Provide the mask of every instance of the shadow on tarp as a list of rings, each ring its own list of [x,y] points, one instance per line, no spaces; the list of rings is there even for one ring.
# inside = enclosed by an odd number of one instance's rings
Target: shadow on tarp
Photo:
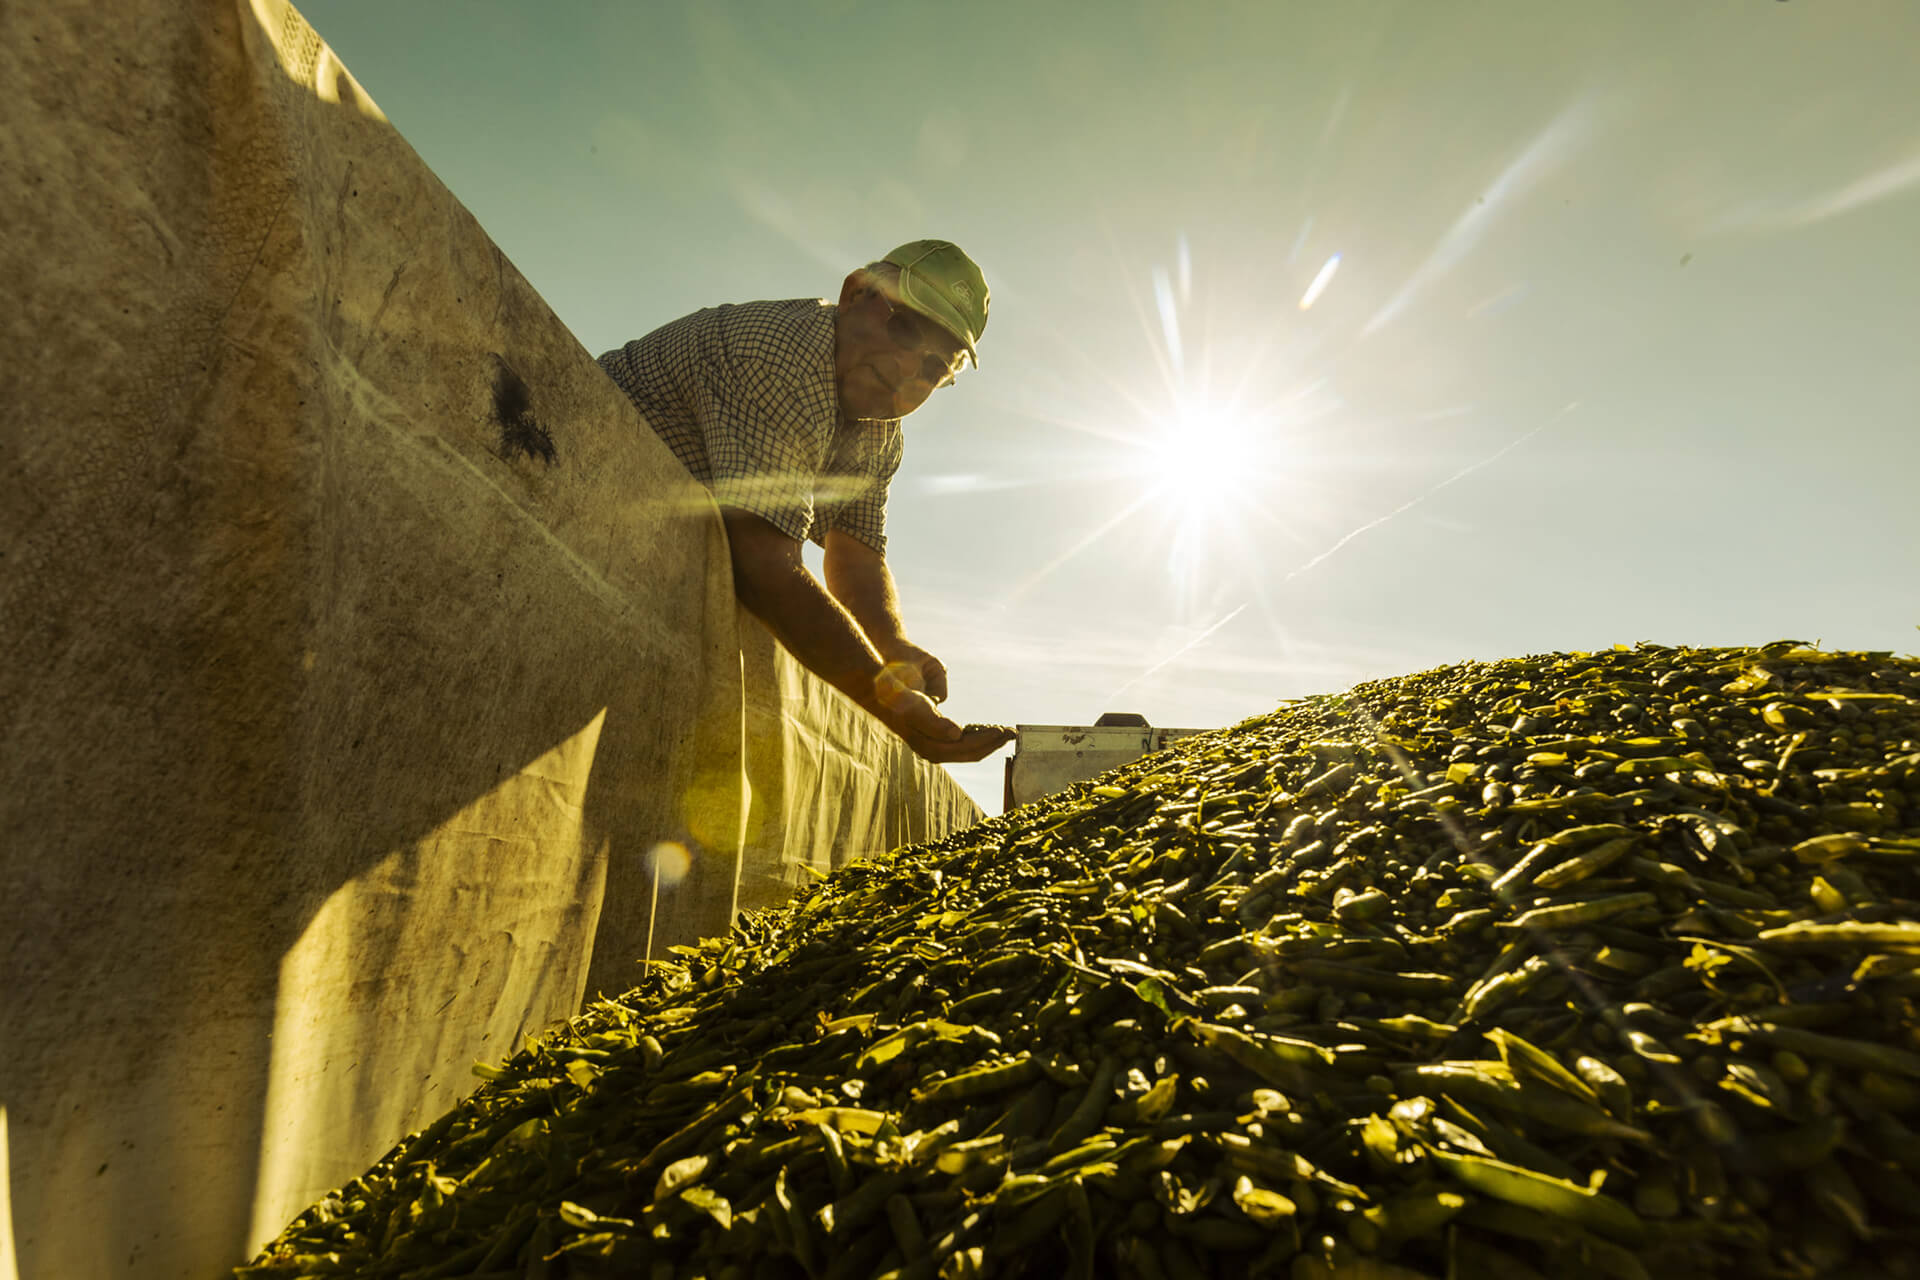
[[[661,927],[684,935],[731,909],[742,807],[739,651],[721,527],[708,501],[467,213],[430,174],[295,12],[271,0],[130,3],[104,23],[91,0],[0,7],[0,80],[9,85],[9,144],[0,150],[0,323],[8,352],[0,399],[11,410],[0,477],[0,637],[10,658],[0,676],[1,1108],[5,1108],[14,1245],[25,1280],[204,1277],[237,1262],[293,1212],[469,1090],[468,1061],[511,1053],[520,1037],[574,1011],[592,954],[640,956],[645,849],[668,838],[702,851]]]

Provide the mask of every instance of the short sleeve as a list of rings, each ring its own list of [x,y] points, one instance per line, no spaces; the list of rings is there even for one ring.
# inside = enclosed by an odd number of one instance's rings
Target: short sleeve
[[[886,508],[890,482],[901,464],[904,450],[903,435],[898,420],[885,423],[880,439],[870,442],[855,466],[828,479],[840,487],[845,496],[824,514],[823,525],[851,536],[879,554],[884,554],[886,546]]]

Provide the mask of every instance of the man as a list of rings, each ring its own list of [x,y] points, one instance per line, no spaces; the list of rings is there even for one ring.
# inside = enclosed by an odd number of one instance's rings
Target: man
[[[952,382],[963,361],[972,359],[988,313],[988,290],[977,266],[951,242],[920,239],[845,277],[837,304],[811,299],[726,305],[699,311],[598,358],[692,475],[713,490],[726,524],[738,597],[801,662],[881,720],[924,758],[942,762],[978,761],[1010,739],[1011,731],[995,726],[961,726],[938,711],[949,690],[945,665],[907,638],[885,553],[886,491],[903,453],[900,419]],[[801,542],[808,537],[823,547],[824,588],[802,561]]]

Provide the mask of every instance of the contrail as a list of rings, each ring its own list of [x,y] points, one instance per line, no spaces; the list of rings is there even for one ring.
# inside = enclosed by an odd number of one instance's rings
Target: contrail
[[[1235,608],[1192,640],[1158,663],[1113,691],[1109,696],[1109,701],[1157,672],[1200,644],[1249,607],[1249,601]]]
[[[1048,575],[1079,553],[1097,542],[1109,531],[1125,522],[1138,510],[1159,495],[1157,490],[1149,490],[1069,548],[1016,584],[998,603],[998,607],[1004,608],[1018,600]]]
[[[1412,508],[1457,481],[1495,462],[1540,432],[1553,425],[1578,405],[1572,401],[1557,414],[1524,433],[1494,453],[1465,467],[1396,508],[1346,534],[1325,551],[1289,572],[1280,581],[1284,583],[1312,569],[1332,556],[1350,542]]]

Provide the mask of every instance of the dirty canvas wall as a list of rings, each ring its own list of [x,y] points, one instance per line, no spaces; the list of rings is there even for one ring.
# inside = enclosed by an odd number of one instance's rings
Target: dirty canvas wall
[[[207,1276],[235,1263],[298,1209],[469,1090],[473,1059],[500,1056],[596,989],[617,989],[646,951],[724,929],[735,907],[769,904],[817,866],[938,834],[978,816],[959,788],[798,667],[735,604],[718,512],[452,194],[443,188],[297,12],[270,0],[120,5],[110,23],[80,0],[0,8],[0,78],[10,87],[0,139],[0,288],[5,292],[0,560],[0,981],[0,1225],[25,1280]]]

